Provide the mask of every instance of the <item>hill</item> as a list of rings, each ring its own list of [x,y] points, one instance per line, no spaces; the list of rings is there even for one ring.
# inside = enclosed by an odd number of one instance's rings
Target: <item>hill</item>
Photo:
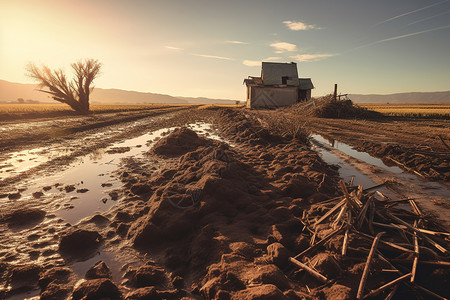
[[[351,100],[356,103],[409,103],[441,103],[450,102],[450,91],[445,91],[441,92],[418,92],[400,93],[383,95],[377,94],[371,94],[367,95],[359,94],[350,94],[348,95]]]
[[[109,104],[113,103],[128,104],[157,103],[180,104],[234,104],[234,100],[204,98],[178,97],[168,95],[145,92],[140,92],[117,89],[109,89],[95,88],[91,96],[91,104]],[[0,80],[0,103],[11,102],[16,102],[19,97],[25,100],[33,100],[41,102],[47,102],[54,103],[54,101],[45,93],[37,91],[37,85],[33,84],[25,84],[9,82],[4,80]]]

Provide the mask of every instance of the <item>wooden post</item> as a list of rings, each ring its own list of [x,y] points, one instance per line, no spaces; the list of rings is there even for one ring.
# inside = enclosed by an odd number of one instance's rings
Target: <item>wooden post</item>
[[[334,89],[333,98],[335,102],[337,99],[337,84],[334,85]]]

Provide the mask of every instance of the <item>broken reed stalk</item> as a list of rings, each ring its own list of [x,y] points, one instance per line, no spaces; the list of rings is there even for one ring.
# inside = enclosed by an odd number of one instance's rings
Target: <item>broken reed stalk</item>
[[[342,256],[346,256],[348,246],[349,236],[349,226],[348,224],[344,235],[344,237],[342,251]]]
[[[367,192],[373,189],[375,189],[383,186],[388,182],[383,182],[385,183],[380,184],[364,189],[363,188],[363,192]]]
[[[343,192],[347,203],[350,210],[352,210],[356,215],[357,209],[357,205],[358,204],[354,203],[349,194],[346,186],[344,180],[341,179],[339,183],[340,183],[341,188]]]
[[[344,214],[344,213],[346,210],[347,205],[345,203],[341,208],[341,209],[335,221],[333,222],[332,227],[334,229],[336,229],[340,221]]]
[[[350,180],[348,185],[351,186],[352,186],[355,178],[355,176],[352,176]]]
[[[413,284],[407,283],[411,287],[419,289],[428,294],[434,297],[439,299],[448,300],[448,299],[441,296],[421,286],[414,282]],[[378,251],[377,250],[378,258],[379,258],[392,268],[397,270],[397,273],[401,276],[403,276],[403,273],[397,269],[394,265],[392,265],[391,261],[399,261],[395,259],[394,259],[390,261],[386,258]],[[423,263],[423,261],[419,262],[422,263]]]
[[[384,245],[390,246],[390,247],[398,250],[402,252],[413,253],[414,253],[413,250],[408,249],[391,242],[381,240],[380,243]],[[364,238],[369,239],[367,240],[372,240],[375,238],[372,236],[355,230],[355,232]]]
[[[434,265],[443,268],[450,268],[450,262],[442,261],[426,261],[420,260],[419,259],[418,264]],[[411,259],[399,259],[395,258],[390,260],[393,262],[406,263],[410,263],[412,262]]]
[[[334,231],[329,234],[320,241],[310,247],[294,257],[294,259],[297,259],[316,249],[334,236],[341,232],[344,229],[341,227]]]
[[[394,287],[385,299],[386,300],[391,300],[394,296],[398,288],[399,284],[395,285]]]
[[[362,227],[363,223],[366,218],[366,214],[371,202],[371,199],[368,199],[361,210],[360,211],[357,217],[356,228],[359,229]]]
[[[412,267],[411,278],[410,280],[412,284],[413,283],[415,279],[417,268],[418,263],[419,259],[419,247],[417,234],[418,233],[414,232],[414,238],[413,236],[414,242],[414,258]]]
[[[373,225],[379,226],[380,227],[396,229],[407,229],[407,227],[403,225],[397,224],[391,224],[393,223],[387,224],[377,222],[373,222]],[[435,236],[445,236],[450,237],[450,233],[433,231],[425,229],[420,228],[416,228],[417,231],[423,233]]]
[[[327,278],[318,272],[304,264],[292,257],[288,259],[294,264],[303,269],[311,275],[320,281],[324,283],[328,283],[329,281]]]
[[[416,174],[417,175],[418,175],[423,178],[425,178],[427,177],[422,174],[408,167],[404,164],[394,159],[390,156],[386,157],[388,158],[392,161],[401,166],[410,172],[412,172]]]
[[[395,216],[388,212],[385,212],[385,214],[393,220],[405,226],[409,229],[415,232],[422,238],[432,245],[440,251],[445,254],[448,252],[445,248],[427,236],[423,234],[418,230],[406,222],[399,218]]]
[[[379,232],[373,241],[372,246],[369,253],[365,266],[363,273],[358,290],[357,295],[357,299],[362,299],[364,294],[364,291],[367,279],[369,274],[370,268],[371,263],[380,239],[381,237],[385,232]]]
[[[343,200],[341,201],[331,209],[316,222],[313,226],[314,228],[323,221],[327,218],[340,207],[346,203],[346,202],[347,201]]]
[[[377,289],[373,290],[367,294],[361,299],[363,299],[375,296],[379,294],[393,286],[396,285],[402,281],[409,278],[411,275],[411,273],[408,273],[382,286]]]
[[[422,212],[421,211],[414,200],[415,199],[408,199],[409,202],[415,213],[419,216],[423,216]]]
[[[414,284],[414,287],[424,292],[429,295],[434,297],[438,299],[444,300],[448,300],[448,298],[443,297],[423,287],[417,284]]]

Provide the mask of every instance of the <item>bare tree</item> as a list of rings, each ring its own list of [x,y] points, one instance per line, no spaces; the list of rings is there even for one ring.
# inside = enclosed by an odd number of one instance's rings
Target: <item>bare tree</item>
[[[76,111],[83,114],[87,114],[89,111],[89,96],[93,89],[91,86],[94,80],[99,74],[101,67],[101,63],[93,59],[87,59],[83,61],[81,60],[70,65],[74,71],[74,77],[70,82],[62,69],[52,70],[46,66],[38,67],[34,64],[29,64],[27,67],[28,75],[39,83],[40,91],[50,94],[54,100],[67,104]],[[49,89],[44,91],[43,88]]]

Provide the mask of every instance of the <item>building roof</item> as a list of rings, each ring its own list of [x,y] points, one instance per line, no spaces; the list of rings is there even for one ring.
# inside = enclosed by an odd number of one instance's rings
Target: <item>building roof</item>
[[[314,86],[310,78],[298,78],[299,84],[299,89],[303,90],[314,89]]]
[[[263,82],[261,77],[257,77],[249,76],[248,79],[244,79],[244,83],[247,85],[263,85]]]

